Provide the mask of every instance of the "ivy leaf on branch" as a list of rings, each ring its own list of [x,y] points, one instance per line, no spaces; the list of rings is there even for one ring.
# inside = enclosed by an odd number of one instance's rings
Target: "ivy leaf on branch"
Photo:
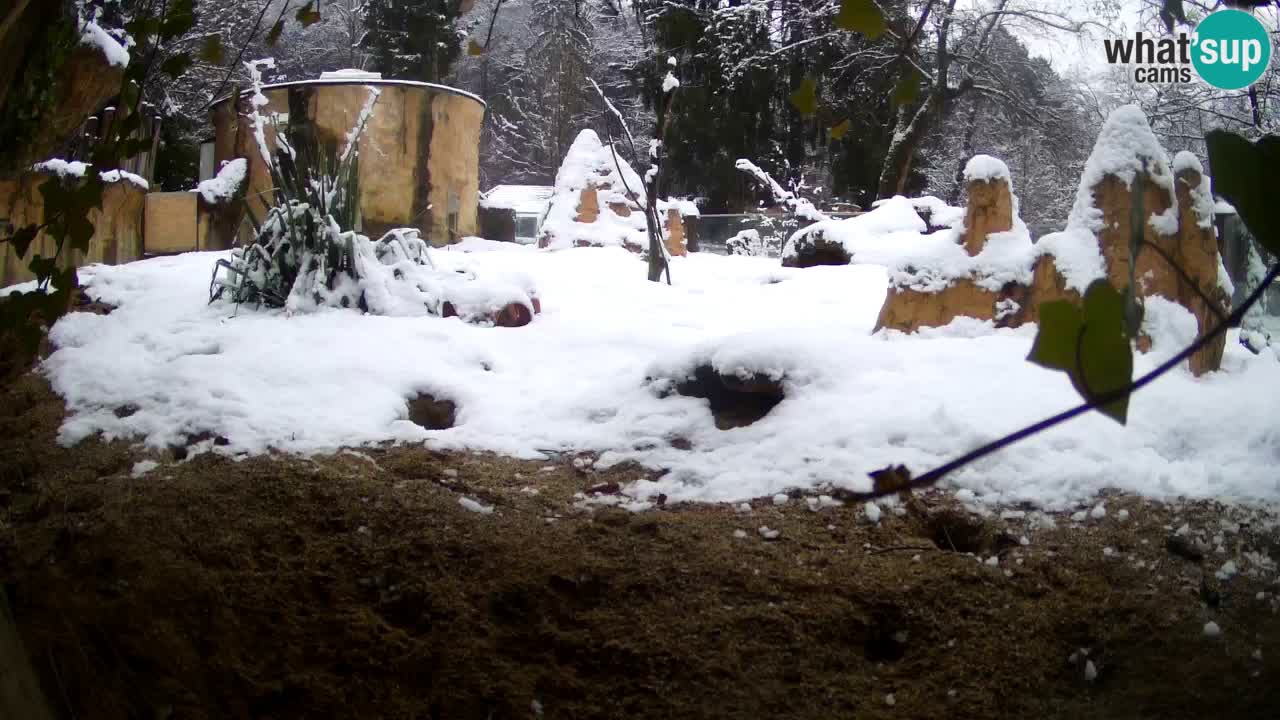
[[[269,31],[265,40],[267,46],[271,47],[276,45],[284,30],[284,20],[282,19],[276,22]]]
[[[52,278],[53,274],[57,269],[57,263],[56,258],[50,257],[47,258],[37,253],[30,261],[27,268],[35,275],[40,282],[44,282]]]
[[[1254,143],[1232,133],[1216,130],[1207,134],[1206,141],[1213,178],[1214,191],[1226,198],[1236,209],[1244,223],[1258,242],[1274,254],[1280,254],[1280,208],[1270,190],[1272,177],[1280,164],[1280,137],[1269,135]]]
[[[194,0],[173,0],[173,4],[165,14],[163,22],[158,29],[161,42],[167,42],[183,35],[190,31],[196,24],[196,18],[194,8]]]
[[[886,25],[883,13],[874,0],[842,0],[840,11],[834,21],[835,27],[842,30],[862,33],[868,40],[874,40],[885,31]]]
[[[1162,7],[1159,14],[1169,33],[1173,32],[1175,21],[1184,24],[1189,24],[1184,10],[1182,0],[1163,0]]]
[[[322,19],[319,11],[315,6],[315,0],[311,0],[305,5],[299,9],[295,16],[296,20],[305,28],[310,26],[318,22]]]
[[[1096,280],[1086,291],[1083,309],[1067,301],[1048,302],[1040,306],[1040,325],[1028,360],[1043,367],[1068,373],[1073,385],[1085,400],[1092,403],[1128,387],[1132,382],[1133,352],[1125,326],[1124,296],[1104,280]],[[1127,392],[1095,408],[1122,425],[1126,423],[1129,396]]]
[[[892,100],[895,107],[911,105],[918,97],[923,76],[914,65],[908,65],[896,85],[893,93]]]
[[[173,79],[177,79],[187,71],[192,65],[193,61],[190,55],[186,53],[180,53],[167,58],[161,65],[161,71]]]
[[[37,238],[39,231],[39,227],[33,224],[19,228],[10,236],[0,241],[12,244],[17,257],[20,258],[24,257],[31,244]]]
[[[811,116],[816,113],[818,104],[816,80],[812,77],[805,77],[798,88],[790,96],[790,102],[802,116]]]
[[[224,48],[220,34],[212,34],[203,41],[200,53],[200,58],[207,63],[220,65],[223,63],[225,54]]]

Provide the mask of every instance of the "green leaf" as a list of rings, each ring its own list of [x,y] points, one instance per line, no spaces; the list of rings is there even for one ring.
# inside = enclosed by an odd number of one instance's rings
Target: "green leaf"
[[[315,0],[311,0],[305,5],[299,9],[294,18],[305,28],[318,22],[322,19],[319,11],[315,7]]]
[[[122,84],[117,107],[128,108],[133,108],[137,103],[139,92],[139,86],[134,80],[130,80]],[[146,65],[143,63],[136,63],[140,66]]]
[[[1169,33],[1173,32],[1175,21],[1187,24],[1188,22],[1183,6],[1182,0],[1163,0],[1162,7],[1159,14]]]
[[[101,207],[103,194],[106,184],[98,173],[90,173],[86,178],[75,190],[72,196],[72,200],[80,211],[87,213],[90,208]]]
[[[200,59],[207,63],[218,65],[224,63],[225,53],[224,48],[220,34],[215,34],[208,37],[203,41],[200,52]]]
[[[160,37],[162,43],[181,36],[188,32],[195,26],[196,20],[194,12],[194,0],[172,0],[172,4],[165,14],[164,21],[160,28]]]
[[[894,107],[912,104],[919,95],[920,87],[923,77],[919,70],[913,65],[908,65],[895,86],[892,98]]]
[[[52,277],[57,268],[56,258],[46,258],[38,254],[33,257],[29,263],[28,268],[36,277],[39,282],[44,283]]]
[[[1077,306],[1067,301],[1052,301],[1041,304],[1039,308],[1040,316],[1039,328],[1032,347],[1028,360],[1034,363],[1050,369],[1071,372],[1076,364],[1076,354],[1077,340],[1084,324],[1083,314]]]
[[[834,24],[838,29],[862,33],[868,40],[873,40],[883,33],[886,28],[883,12],[873,0],[842,0],[840,11],[835,19]]]
[[[191,56],[187,53],[180,53],[167,58],[161,65],[161,71],[173,79],[177,79],[187,71],[193,63]]]
[[[836,141],[841,140],[848,132],[851,126],[850,119],[846,119],[829,129],[830,138]]]
[[[478,56],[483,55],[485,48],[479,44],[476,40],[473,39],[469,41],[467,51],[469,56]]]
[[[1123,296],[1104,280],[1097,280],[1086,291],[1084,314],[1085,325],[1080,348],[1080,373],[1072,376],[1076,389],[1087,399],[1092,400],[1102,395],[1127,388],[1132,382],[1133,354],[1131,343],[1125,329],[1125,305]],[[1126,424],[1129,394],[1125,393],[1122,397],[1099,407],[1100,411],[1122,424]]]
[[[790,96],[790,102],[802,116],[811,116],[816,113],[818,104],[817,95],[817,83],[813,77],[805,77],[801,84]]]
[[[63,210],[71,201],[71,193],[64,185],[62,180],[52,178],[42,183],[39,188],[46,211],[46,216],[54,214],[58,211]]]
[[[1274,254],[1280,254],[1280,204],[1275,201],[1272,185],[1276,168],[1280,168],[1280,137],[1269,134],[1254,144],[1233,133],[1216,130],[1205,135],[1213,178],[1213,190],[1228,200],[1236,209],[1241,219],[1258,242]]]
[[[28,225],[16,230],[10,237],[4,238],[1,242],[7,242],[13,245],[16,254],[18,258],[24,257],[31,244],[37,237],[39,233],[39,228],[35,225]]]
[[[94,227],[87,214],[73,213],[66,218],[67,240],[71,248],[87,254],[94,232]]]
[[[124,29],[136,40],[144,39],[159,33],[161,27],[159,19],[152,15],[142,15],[130,21],[124,25]]]
[[[1104,395],[1124,389],[1132,383],[1133,353],[1125,325],[1125,297],[1104,280],[1097,280],[1086,290],[1083,309],[1062,300],[1040,305],[1040,325],[1028,360],[1043,367],[1066,372],[1075,388],[1087,402],[1095,402]],[[1126,393],[1120,397],[1098,407],[1099,411],[1123,425],[1126,421],[1130,394]]]
[[[267,46],[274,46],[278,41],[284,29],[284,23],[283,19],[276,22],[272,27],[268,33],[265,41]]]

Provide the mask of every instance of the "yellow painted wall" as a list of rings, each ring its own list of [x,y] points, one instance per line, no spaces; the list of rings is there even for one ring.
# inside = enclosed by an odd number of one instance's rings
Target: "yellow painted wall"
[[[361,231],[375,239],[391,228],[416,227],[437,246],[477,232],[479,137],[485,107],[473,98],[426,87],[409,85],[379,85],[380,95],[371,120],[361,140],[359,166]],[[290,92],[303,99],[317,140],[339,153],[368,98],[367,86],[356,84],[308,84],[266,90],[266,112],[278,113],[283,124],[290,110]],[[213,111],[216,135],[216,162],[247,156],[250,162],[248,201],[250,212],[261,220],[270,202],[270,172],[261,158],[247,117],[229,112],[230,100],[218,104]],[[457,201],[457,233],[449,233],[448,220],[451,194]],[[270,148],[275,148],[275,130],[268,125],[266,136]]]
[[[193,192],[158,192],[148,194],[145,199],[145,227],[144,250],[146,254],[168,254],[194,251],[200,249],[200,241],[207,234],[207,230],[202,231],[197,205],[197,194]]]
[[[461,237],[477,234],[478,171],[480,132],[485,108],[471,99],[451,94],[438,94],[433,97],[431,107],[433,131],[431,136],[428,163],[431,182],[430,202],[438,210],[433,212],[432,240],[434,244],[458,241]],[[456,236],[451,237],[447,227],[447,217],[451,193],[458,204],[458,224]]]
[[[62,267],[71,261],[78,265],[103,262],[111,264],[130,262],[142,256],[143,213],[146,193],[129,181],[108,183],[103,193],[102,208],[90,211],[90,220],[95,229],[88,253],[63,251]],[[0,220],[6,221],[15,229],[31,224],[41,224],[44,220],[43,197],[37,188],[50,177],[32,171],[15,180],[0,181]],[[19,259],[11,245],[6,243],[0,256],[0,284],[7,285],[33,280],[34,276],[28,269],[29,260],[37,253],[48,258],[56,252],[56,242],[43,231],[32,244],[24,258]]]

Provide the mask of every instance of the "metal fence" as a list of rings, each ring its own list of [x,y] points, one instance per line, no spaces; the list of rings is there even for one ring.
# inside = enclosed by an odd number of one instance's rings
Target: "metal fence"
[[[754,230],[759,234],[766,256],[777,257],[789,236],[809,223],[793,216],[767,213],[743,213],[739,214],[701,214],[692,224],[698,251],[724,255],[729,254],[728,241],[743,231]],[[831,217],[852,217],[858,213],[827,213]]]

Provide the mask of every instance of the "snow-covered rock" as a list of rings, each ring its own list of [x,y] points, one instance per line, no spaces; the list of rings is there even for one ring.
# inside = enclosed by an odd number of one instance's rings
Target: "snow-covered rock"
[[[244,187],[248,171],[248,161],[242,157],[225,162],[214,177],[199,183],[196,190],[200,195],[204,202],[210,205],[219,205],[233,199]]]

